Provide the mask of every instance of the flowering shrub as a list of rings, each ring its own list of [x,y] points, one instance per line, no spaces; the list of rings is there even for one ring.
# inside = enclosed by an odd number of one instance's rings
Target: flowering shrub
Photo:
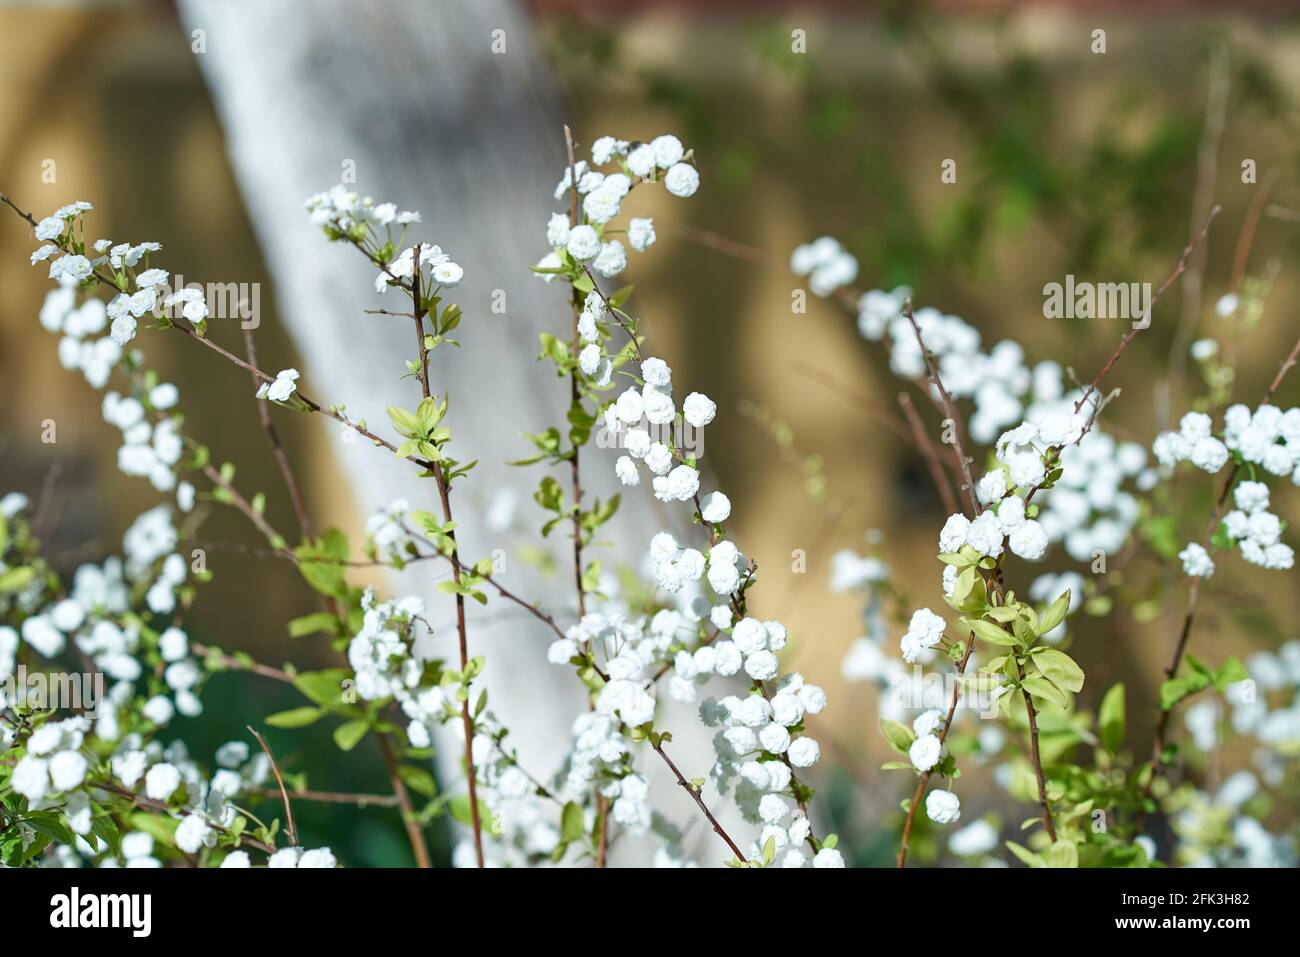
[[[721,414],[707,394],[678,389],[667,361],[647,353],[628,287],[614,283],[657,238],[653,220],[623,215],[634,193],[658,187],[686,199],[701,185],[694,155],[673,135],[642,142],[599,137],[584,160],[570,149],[535,274],[570,300],[572,327],[541,336],[541,355],[569,390],[566,420],[527,437],[533,450],[515,465],[545,468],[533,497],[545,516],[539,534],[566,536],[572,559],[573,606],[546,610],[503,584],[492,559],[462,553],[453,506],[458,488],[474,481],[473,442],[454,434],[455,403],[430,376],[430,353],[451,345],[465,314],[450,298],[464,272],[440,246],[407,238],[421,217],[338,186],[307,200],[306,213],[329,241],[350,246],[373,266],[380,314],[415,325],[411,402],[377,430],[311,393],[298,371],[261,369],[250,334],[243,359],[212,339],[204,296],[191,288],[168,289],[158,244],[87,240],[90,203],[74,203],[39,221],[7,199],[43,243],[30,257],[56,282],[39,315],[65,366],[104,391],[102,417],[123,434],[117,466],[166,498],[131,524],[119,556],[83,566],[66,582],[46,563],[26,499],[13,493],[0,502],[0,676],[27,665],[53,671],[77,659],[108,688],[92,708],[58,706],[9,691],[0,703],[0,861],[9,866],[56,864],[335,867],[332,850],[300,846],[291,807],[308,793],[289,788],[263,737],[237,735],[208,759],[163,734],[202,711],[202,688],[212,672],[234,669],[293,685],[304,701],[264,722],[288,730],[327,721],[342,753],[373,735],[382,752],[416,863],[430,864],[424,828],[444,813],[459,822],[458,865],[604,864],[618,834],[654,839],[658,864],[691,865],[675,821],[687,800],[715,831],[720,860],[737,867],[844,867],[836,835],[820,833],[809,772],[823,757],[807,721],[828,707],[822,688],[781,664],[788,629],[750,609],[759,571],[729,532],[733,503],[701,473],[697,441]],[[849,304],[865,337],[888,348],[892,372],[915,383],[943,419],[939,444],[914,417],[914,435],[951,516],[937,532],[935,592],[952,614],[902,606],[882,556],[837,555],[832,587],[862,590],[869,630],[844,663],[845,675],[878,683],[883,737],[901,758],[884,766],[915,776],[900,826],[900,867],[919,814],[944,828],[961,821],[960,761],[992,765],[1011,802],[1037,807],[1028,835],[1003,846],[1031,866],[1147,866],[1159,856],[1144,824],[1157,812],[1174,816],[1177,862],[1290,862],[1294,846],[1264,829],[1263,790],[1280,785],[1296,738],[1297,644],[1250,661],[1204,661],[1188,652],[1199,584],[1231,550],[1267,569],[1293,566],[1281,519],[1269,511],[1268,476],[1300,483],[1300,411],[1269,404],[1295,351],[1256,407],[1230,406],[1216,431],[1209,397],[1148,450],[1103,431],[1101,382],[1134,334],[1090,384],[1066,388],[1061,366],[1047,359],[1030,367],[1013,341],[982,351],[976,328],[930,308],[913,311],[907,291],[852,293],[856,261],[828,237],[795,251],[791,264],[815,292]],[[1113,608],[1104,586],[1072,570],[1021,577],[1056,550],[1099,569],[1141,536],[1190,577],[1186,626],[1163,686],[1154,754],[1138,761],[1127,744],[1124,686],[1096,695],[1069,650],[1070,616]],[[177,549],[198,500],[237,509],[276,556],[295,563],[321,606],[287,624],[292,636],[320,635],[338,655],[338,665],[317,671],[282,670],[190,639],[184,617],[210,573]],[[142,339],[175,332],[245,370],[297,513],[294,536],[273,525],[262,496],[239,489],[234,463],[218,462],[186,427],[179,391],[148,366]],[[560,769],[534,769],[490,707],[482,676],[502,664],[476,655],[468,603],[511,602],[550,634],[549,661],[585,689],[590,707],[574,715],[569,754]],[[429,482],[431,510],[396,501],[370,519],[359,551],[338,529],[316,530],[271,425],[270,407],[332,418]],[[587,554],[620,505],[583,492],[584,473],[609,468],[628,494],[648,494],[680,513],[681,523],[647,538],[644,580],[633,588]],[[1233,728],[1256,739],[1260,779],[1243,770],[1210,795],[1172,773],[1196,755],[1175,745],[1169,718],[1184,699],[1195,748],[1214,746],[1220,695],[1233,706]],[[425,599],[382,595],[348,581],[354,565],[405,568],[418,562],[439,568],[438,590],[455,609],[455,653],[442,658]],[[1182,461],[1227,478],[1204,537],[1179,549],[1159,508]],[[678,767],[657,702],[661,688],[713,730],[714,762],[697,778]],[[948,659],[958,677],[941,703],[907,701],[908,670]],[[997,827],[982,818],[952,831],[947,851],[967,861],[999,852]],[[434,741],[457,740],[461,777],[436,784],[429,769]],[[244,807],[268,796],[283,801],[284,819],[260,820]],[[653,793],[644,762],[661,762],[677,785]]]

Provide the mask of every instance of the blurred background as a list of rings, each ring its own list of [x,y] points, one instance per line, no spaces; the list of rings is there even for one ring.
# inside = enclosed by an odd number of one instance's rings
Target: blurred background
[[[511,6],[554,95],[554,112],[586,145],[602,134],[648,139],[671,130],[695,150],[705,187],[688,203],[653,200],[659,243],[631,264],[636,310],[683,388],[707,391],[721,407],[705,460],[733,501],[735,536],[762,569],[760,616],[786,620],[793,637],[788,663],[825,686],[832,704],[811,731],[831,746],[819,778],[824,814],[861,865],[890,861],[904,779],[876,772],[883,757],[873,692],[842,680],[839,665],[861,630],[859,598],[828,591],[830,557],[841,548],[884,551],[904,591],[935,601],[934,537],[944,515],[917,450],[874,421],[873,404],[896,410],[899,387],[878,347],[859,337],[853,317],[826,299],[792,315],[790,249],[825,233],[840,238],[860,260],[860,288],[912,287],[917,301],[966,318],[986,341],[1019,340],[1030,362],[1052,357],[1090,379],[1122,334],[1118,323],[1044,320],[1042,286],[1074,273],[1161,283],[1213,202],[1224,208],[1189,269],[1107,381],[1124,392],[1107,414],[1145,445],[1204,389],[1184,358],[1191,339],[1221,334],[1213,304],[1245,275],[1275,278],[1259,327],[1240,345],[1237,399],[1254,403],[1297,334],[1295,257],[1300,250],[1300,19],[1285,4],[897,3],[532,2]],[[93,201],[100,235],[158,240],[171,271],[263,283],[259,348],[265,368],[302,367],[302,340],[280,316],[273,291],[286,280],[262,254],[268,243],[241,193],[212,90],[181,14],[171,3],[0,4],[0,189],[40,216],[76,198]],[[65,570],[118,547],[125,524],[157,499],[145,484],[114,469],[117,434],[101,421],[90,386],[57,365],[54,340],[35,321],[49,282],[26,262],[35,244],[26,224],[0,217],[0,488],[50,500],[49,547]],[[198,640],[248,647],[260,659],[312,664],[309,646],[288,647],[282,623],[315,607],[292,566],[216,552],[189,627]],[[1130,726],[1146,727],[1183,598],[1176,590],[1162,614],[1162,577],[1141,571],[1141,549],[1105,627],[1079,625],[1073,648],[1098,696],[1115,679],[1129,685]],[[160,335],[149,340],[151,363],[183,390],[188,430],[240,466],[240,479],[268,493],[270,515],[291,515],[258,426],[246,375]],[[1231,569],[1212,581],[1198,639],[1211,657],[1297,638],[1295,572],[1270,573],[1268,594]],[[280,427],[316,518],[356,534],[374,506],[343,477],[326,427],[305,416]],[[308,806],[298,812],[307,845],[346,826],[340,860],[405,864],[408,852],[394,813]],[[213,748],[249,721],[296,703],[296,694],[224,674],[207,691],[208,710],[185,738]],[[524,236],[537,255],[498,263],[526,297],[544,295],[525,270],[541,253],[543,219],[478,223],[478,230]],[[290,767],[328,767],[333,748],[327,729],[270,733]],[[378,754],[357,756],[360,771],[313,774],[314,786],[359,792],[383,787]],[[238,515],[214,512],[202,538],[231,543],[250,540]],[[557,151],[513,158],[549,184],[563,166]],[[1208,505],[1209,485],[1185,498],[1188,537]],[[460,16],[465,4],[428,2],[433,29]],[[449,144],[433,139],[422,176],[436,178]],[[1006,799],[968,786],[971,816]],[[1284,408],[1300,401],[1300,378],[1292,377],[1276,398]],[[940,182],[943,160],[957,160],[957,182]],[[531,332],[514,346],[531,363],[536,339]],[[41,443],[43,420],[57,421],[57,443]],[[631,514],[610,530],[644,535]],[[328,60],[342,84],[356,64]],[[1276,511],[1300,515],[1295,489]],[[1245,159],[1257,164],[1257,183],[1241,182]],[[41,179],[46,159],[57,159],[56,182]],[[792,51],[792,31],[804,31],[807,52]],[[919,861],[932,852],[923,833],[914,841]],[[292,204],[331,183],[305,183]],[[1105,53],[1092,52],[1095,29],[1105,29]],[[806,553],[806,571],[792,571],[793,551]],[[541,523],[523,492],[526,525]],[[418,202],[372,190],[404,207]]]

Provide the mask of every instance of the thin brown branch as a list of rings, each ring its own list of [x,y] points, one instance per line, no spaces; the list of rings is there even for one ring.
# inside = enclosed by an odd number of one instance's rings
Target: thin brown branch
[[[661,742],[652,739],[651,743],[654,750],[659,754],[676,778],[679,785],[683,787],[690,795],[713,829],[729,847],[738,862],[743,862],[747,859],[726,831],[709,809],[700,794],[700,790],[692,785],[682,774],[676,765],[663,749]]]
[[[925,343],[919,326],[913,314],[911,299],[906,299],[903,305],[903,313],[913,328],[918,344],[927,366],[929,381],[939,393],[939,399],[948,424],[952,429],[954,454],[961,472],[974,514],[978,516],[982,510],[976,494],[975,484],[970,468],[971,459],[965,453],[962,438],[963,426],[952,399],[943,384],[933,355]]]
[[[409,843],[413,850],[417,867],[424,869],[432,868],[432,864],[423,832],[408,791],[400,773],[399,763],[390,737],[385,733],[377,736],[381,753],[394,789],[394,794],[408,838]]]
[[[935,486],[941,497],[946,513],[950,515],[960,511],[955,495],[922,422],[909,395],[905,392],[899,392],[898,400],[910,425],[917,445],[925,460]]]
[[[270,762],[273,773],[276,779],[283,802],[286,815],[286,826],[289,839],[292,847],[300,847],[295,823],[293,818],[290,800],[281,774],[273,754],[263,737],[250,725],[246,725],[247,729],[255,738]]]
[[[260,420],[293,506],[302,536],[309,541],[315,539],[315,532],[300,487],[278,435],[270,414],[268,400],[263,397],[256,400]],[[257,353],[252,329],[244,328],[244,335],[249,363],[254,366],[258,365]],[[250,373],[255,389],[261,384],[256,373]]]
[[[1165,292],[1185,271],[1192,253],[1207,234],[1211,224],[1221,210],[1221,206],[1215,205],[1210,210],[1200,231],[1195,235],[1184,249],[1173,271],[1155,292],[1147,308],[1145,325],[1132,325],[1096,376],[1086,388],[1074,407],[1076,414],[1097,390],[1100,383],[1118,361],[1124,351],[1137,333],[1149,327],[1155,306]],[[1096,409],[1088,424],[1090,429],[1092,420],[1096,418]]]
[[[259,796],[269,798],[281,797],[283,793],[292,799],[310,802],[353,805],[360,809],[371,807],[384,808],[399,808],[399,798],[395,795],[346,793],[309,790],[290,790],[286,792],[281,789],[258,788],[252,792]]]

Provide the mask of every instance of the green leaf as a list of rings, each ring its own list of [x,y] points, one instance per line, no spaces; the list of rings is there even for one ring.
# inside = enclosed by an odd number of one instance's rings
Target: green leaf
[[[1098,722],[1102,745],[1112,753],[1117,753],[1122,745],[1126,734],[1126,713],[1125,690],[1123,683],[1116,683],[1106,693],[1099,708]]]
[[[1063,692],[1044,676],[1039,673],[1027,676],[1022,683],[1024,690],[1034,696],[1064,708],[1068,708],[1068,701]]]
[[[585,833],[584,813],[582,807],[575,802],[571,801],[564,805],[561,817],[561,839],[566,843],[582,839]]]
[[[1074,843],[1064,839],[1059,839],[1048,849],[1047,862],[1050,867],[1057,868],[1078,868],[1078,852]]]
[[[419,420],[416,415],[395,406],[387,406],[387,412],[397,431],[404,436],[409,437],[422,433]]]
[[[1037,868],[1044,867],[1045,865],[1041,856],[1017,843],[1006,840],[1005,844],[1012,854],[1028,866]]]
[[[9,569],[0,574],[0,593],[16,592],[27,586],[35,578],[35,570],[29,566],[22,566]]]
[[[158,814],[140,811],[130,815],[131,824],[136,829],[148,833],[158,841],[168,846],[175,847],[174,835],[179,822],[174,819]]]
[[[1217,691],[1223,692],[1231,685],[1249,678],[1249,674],[1243,664],[1236,657],[1229,657],[1216,673],[1214,679],[1214,685]]]
[[[288,632],[291,638],[298,638],[317,633],[333,633],[338,620],[334,615],[326,612],[319,612],[302,616],[291,620],[288,625]]]
[[[426,797],[431,798],[435,797],[438,789],[434,778],[431,772],[424,768],[408,764],[399,765],[399,777],[414,791]]]
[[[1002,646],[1017,647],[1020,643],[1014,636],[996,625],[979,619],[963,618],[961,622],[979,638],[991,644]]]
[[[370,729],[367,721],[363,719],[354,719],[340,725],[334,729],[333,736],[335,742],[342,751],[350,751],[362,740]]]
[[[1065,619],[1071,600],[1071,592],[1067,589],[1062,595],[1058,597],[1039,619],[1037,631],[1040,636],[1053,630]]]
[[[887,719],[880,719],[879,724],[882,733],[887,741],[897,752],[906,755],[915,740],[915,736],[911,729],[899,722]]]
[[[276,713],[268,716],[264,719],[264,723],[273,727],[282,728],[297,728],[309,726],[324,716],[327,712],[319,708],[305,706]]]
[[[1042,649],[1035,652],[1032,659],[1038,670],[1058,686],[1072,692],[1080,691],[1084,683],[1084,673],[1068,655],[1055,649]]]
[[[350,677],[350,673],[344,669],[328,669],[316,672],[304,672],[296,675],[293,682],[295,687],[309,699],[322,707],[332,710],[336,708],[342,703],[341,698],[343,682]]]

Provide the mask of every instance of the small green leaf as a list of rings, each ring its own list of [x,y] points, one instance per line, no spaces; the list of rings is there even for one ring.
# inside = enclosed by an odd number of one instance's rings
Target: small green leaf
[[[1084,673],[1068,655],[1055,649],[1040,649],[1033,656],[1033,660],[1038,670],[1058,686],[1072,692],[1080,691],[1084,683]]]
[[[1125,689],[1123,683],[1116,683],[1106,693],[1099,708],[1098,722],[1102,745],[1112,753],[1117,753],[1122,745],[1126,734],[1126,714]]]
[[[566,842],[573,842],[583,838],[585,831],[584,813],[582,807],[575,802],[571,801],[565,804],[562,810],[561,821],[561,839]]]
[[[889,744],[899,753],[906,755],[916,738],[912,730],[899,722],[888,719],[880,719],[879,724],[882,733]]]
[[[350,751],[364,738],[369,729],[369,725],[365,719],[356,719],[345,722],[334,729],[333,736],[335,742],[342,751]]]
[[[1003,629],[992,623],[977,619],[963,618],[962,623],[969,629],[974,632],[977,637],[991,644],[1010,647],[1017,647],[1020,643],[1014,636]]]
[[[1071,600],[1071,592],[1067,589],[1062,595],[1058,597],[1039,619],[1037,631],[1040,636],[1053,630],[1065,619]]]
[[[270,715],[264,719],[264,723],[273,727],[282,728],[297,728],[309,726],[317,721],[327,713],[323,709],[312,707],[299,707]]]

